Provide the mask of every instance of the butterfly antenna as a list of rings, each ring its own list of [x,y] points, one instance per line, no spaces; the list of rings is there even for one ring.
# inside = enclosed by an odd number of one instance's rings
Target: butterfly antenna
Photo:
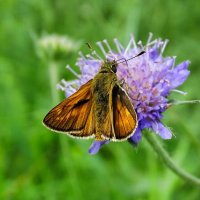
[[[94,50],[90,44],[90,43],[87,42],[86,44],[91,51],[95,51]]]
[[[123,58],[116,60],[117,64],[119,64],[125,62],[128,67],[128,64],[127,59]],[[124,60],[122,61],[118,63],[118,61],[121,61],[119,60]]]
[[[141,51],[140,53],[135,56],[128,59],[122,58],[116,61],[123,60],[121,59],[125,60],[118,63],[116,64],[119,64],[124,62],[128,63],[126,62],[128,61],[142,55],[142,54],[147,53],[145,51]],[[127,63],[127,65],[128,65],[128,64]]]

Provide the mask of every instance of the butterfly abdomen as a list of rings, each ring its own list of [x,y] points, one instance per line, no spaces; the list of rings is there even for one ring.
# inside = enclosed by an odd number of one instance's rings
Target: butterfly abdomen
[[[95,117],[96,136],[96,140],[103,140],[102,136],[109,135],[109,134],[112,135],[111,131],[110,112],[110,103],[109,105],[110,91],[111,89],[113,84],[112,84],[116,75],[113,73],[101,73],[103,74],[99,74],[94,78],[93,83],[92,91],[93,95],[93,109]]]

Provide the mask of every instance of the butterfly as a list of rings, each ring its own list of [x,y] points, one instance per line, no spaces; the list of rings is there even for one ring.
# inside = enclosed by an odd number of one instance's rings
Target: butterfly
[[[43,121],[44,125],[51,130],[56,132],[63,133],[76,138],[94,138],[98,141],[110,140],[111,141],[121,141],[126,140],[134,134],[138,124],[137,115],[127,93],[118,79],[116,74],[118,65],[117,61],[109,61],[107,60],[103,62],[98,73],[93,78],[83,85],[73,94],[60,103],[47,113]],[[143,54],[143,51],[136,56]]]

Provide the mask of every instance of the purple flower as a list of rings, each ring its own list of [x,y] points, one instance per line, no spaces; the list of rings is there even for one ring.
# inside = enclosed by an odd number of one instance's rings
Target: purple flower
[[[80,57],[77,63],[81,71],[81,75],[74,81],[70,82],[63,81],[64,85],[58,85],[66,94],[68,96],[75,92],[77,88],[78,88],[89,80],[93,78],[100,68],[104,59],[117,60],[122,58],[129,59],[128,63],[124,62],[118,65],[117,74],[119,80],[124,79],[127,85],[127,91],[136,111],[138,118],[138,128],[132,137],[127,140],[132,144],[137,145],[142,137],[142,130],[146,128],[150,129],[164,139],[170,139],[172,135],[171,131],[165,126],[162,124],[161,120],[163,116],[162,114],[167,108],[169,104],[168,97],[171,91],[182,93],[181,91],[174,89],[181,85],[187,78],[190,72],[188,70],[189,61],[185,61],[175,66],[175,57],[164,57],[163,53],[167,43],[167,40],[163,41],[159,38],[151,42],[152,34],[150,34],[147,44],[143,46],[141,41],[136,43],[132,35],[127,46],[125,48],[116,38],[114,41],[116,48],[115,50],[112,49],[106,40],[97,43],[105,58],[103,59],[94,51],[91,55],[83,56],[80,52]],[[93,154],[97,153],[101,146],[110,141],[97,142],[99,141],[94,141],[94,142],[89,150],[89,153]],[[139,53],[145,49],[146,53],[133,59],[130,59]]]

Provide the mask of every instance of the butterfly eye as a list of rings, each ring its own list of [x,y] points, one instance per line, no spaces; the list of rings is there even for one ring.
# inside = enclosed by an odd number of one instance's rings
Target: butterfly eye
[[[115,73],[117,72],[117,63],[115,62],[113,62],[111,66],[112,71]]]

